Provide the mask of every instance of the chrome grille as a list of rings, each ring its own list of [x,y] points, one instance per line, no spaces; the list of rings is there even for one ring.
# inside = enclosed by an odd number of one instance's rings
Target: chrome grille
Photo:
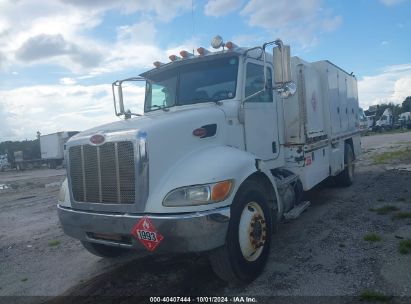
[[[84,145],[70,147],[69,152],[69,162],[71,186],[74,200],[78,202],[105,203],[131,204],[135,202],[135,168],[133,143],[128,141],[120,142],[109,142],[100,146]]]

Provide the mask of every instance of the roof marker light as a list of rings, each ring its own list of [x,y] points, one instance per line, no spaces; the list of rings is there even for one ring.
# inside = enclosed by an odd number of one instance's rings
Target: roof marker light
[[[186,59],[192,57],[193,57],[193,55],[187,51],[186,50],[182,50],[181,52],[180,50],[180,54],[182,58]]]
[[[202,47],[198,47],[200,48],[197,48],[197,51],[200,56],[202,56],[206,55],[210,53],[211,52]]]
[[[175,55],[171,55],[170,54],[169,59],[174,62],[175,61],[181,59],[181,58]]]
[[[163,65],[165,64],[163,63],[158,61],[154,61],[156,62],[153,62],[153,65],[157,68],[158,68]]]
[[[238,48],[238,47],[237,45],[230,41],[229,41],[224,45],[228,48],[226,49],[232,50]]]

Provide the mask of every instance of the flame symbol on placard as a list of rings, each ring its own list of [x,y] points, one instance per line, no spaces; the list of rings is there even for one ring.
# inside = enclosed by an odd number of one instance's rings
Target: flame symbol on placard
[[[149,229],[150,227],[146,219],[145,219],[143,223],[143,228],[145,229]]]

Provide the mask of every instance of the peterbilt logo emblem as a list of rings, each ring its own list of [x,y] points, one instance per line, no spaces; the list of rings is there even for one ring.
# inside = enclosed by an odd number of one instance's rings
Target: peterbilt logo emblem
[[[105,137],[103,135],[99,134],[96,134],[90,137],[90,142],[94,145],[98,145],[102,144],[105,140]]]

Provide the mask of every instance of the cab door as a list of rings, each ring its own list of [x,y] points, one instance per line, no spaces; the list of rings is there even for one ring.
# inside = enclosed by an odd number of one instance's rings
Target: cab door
[[[268,89],[261,93],[248,99],[244,103],[244,114],[245,136],[245,142],[246,150],[254,154],[260,159],[267,161],[278,157],[280,147],[279,142],[277,105],[273,98],[272,81],[272,69],[268,66],[267,75]],[[264,68],[262,62],[255,60],[248,60],[245,65],[246,73],[244,84],[244,97],[246,98],[259,91],[263,88],[264,82]]]

